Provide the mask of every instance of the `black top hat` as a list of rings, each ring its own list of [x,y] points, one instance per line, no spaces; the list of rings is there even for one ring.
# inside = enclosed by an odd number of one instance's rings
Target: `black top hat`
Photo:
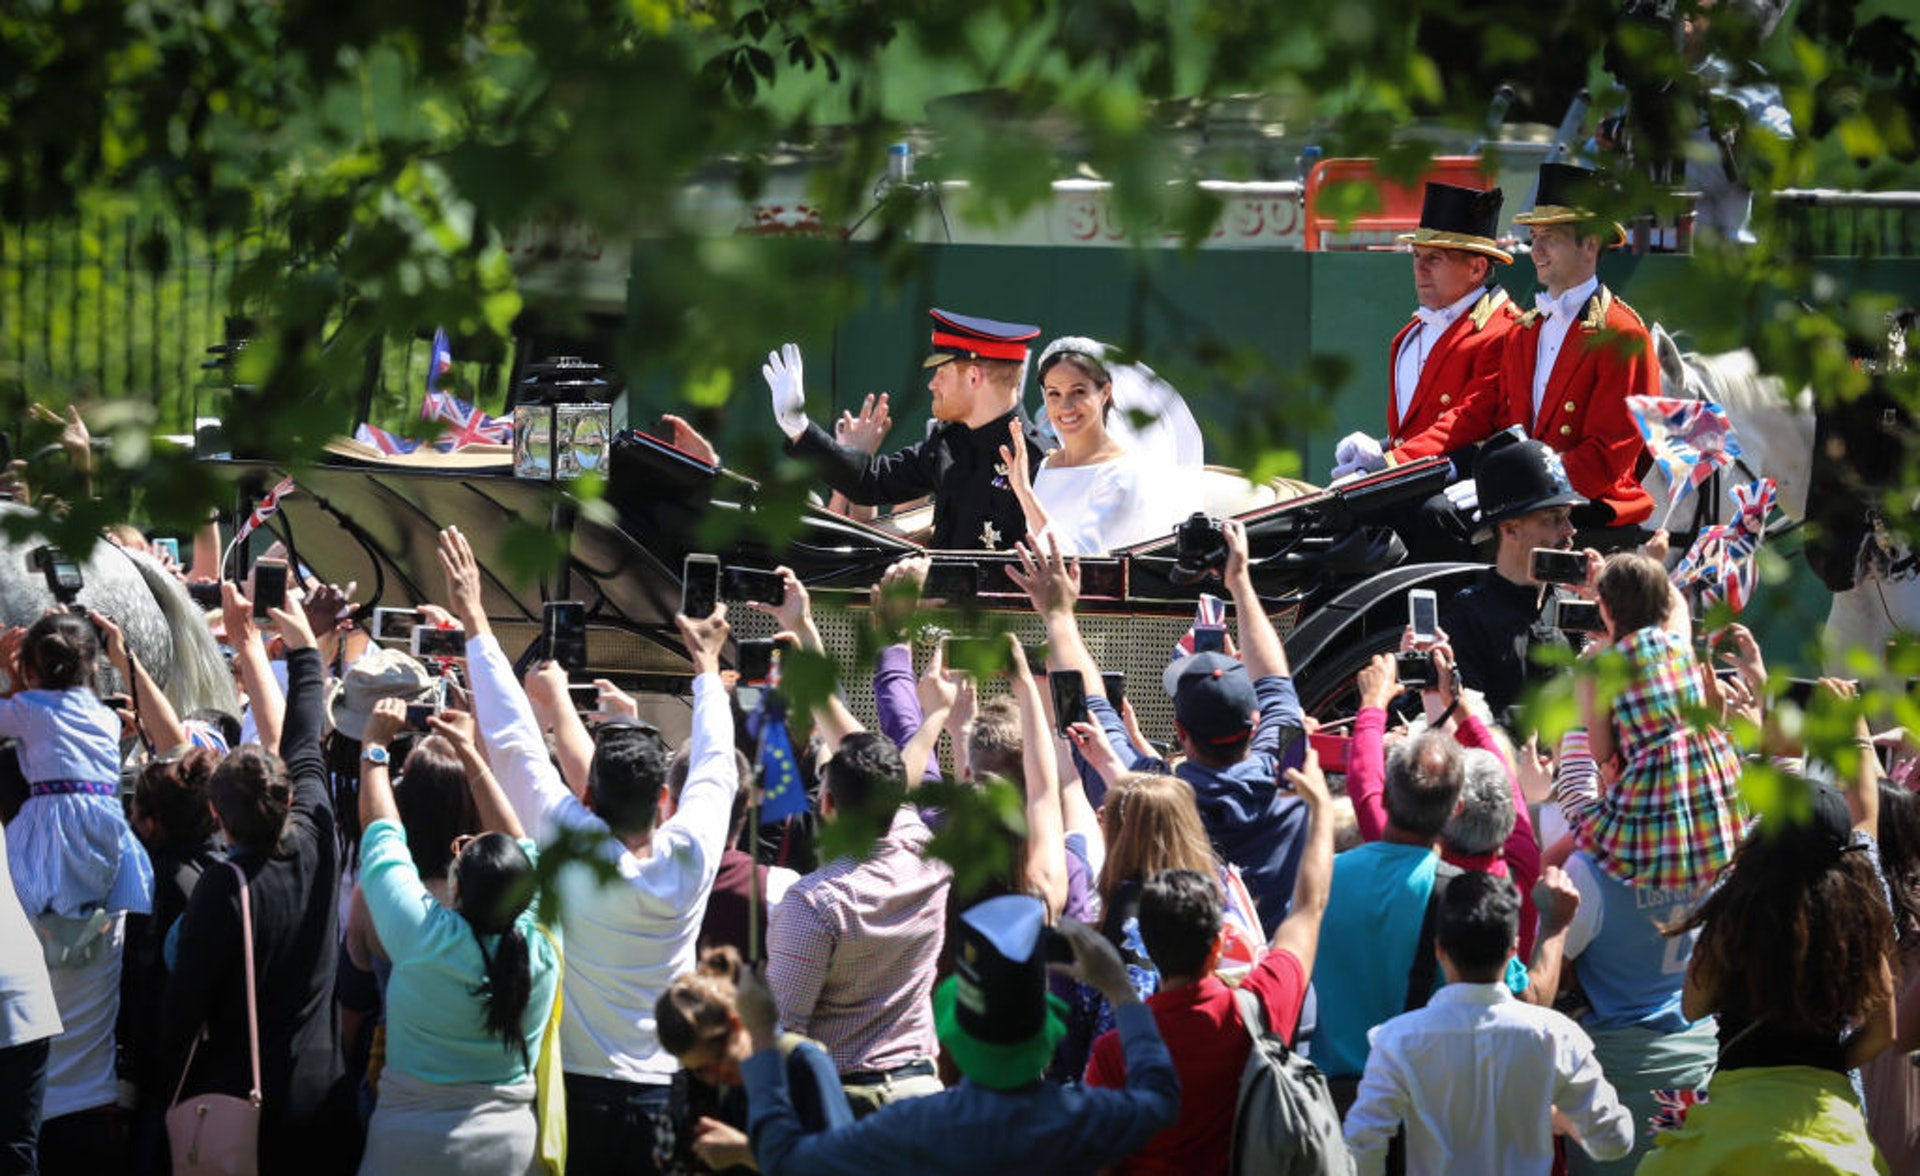
[[[1625,244],[1627,235],[1623,225],[1592,209],[1591,204],[1600,202],[1612,187],[1610,178],[1605,171],[1568,164],[1550,162],[1541,164],[1533,207],[1514,216],[1512,223],[1522,225],[1587,225],[1603,231],[1610,226],[1614,236],[1613,247]]]
[[[1512,255],[1499,247],[1495,238],[1504,193],[1498,187],[1482,190],[1429,181],[1425,186],[1423,205],[1419,226],[1414,233],[1401,235],[1397,238],[1400,243],[1455,249],[1484,255],[1505,264],[1511,264]]]
[[[1559,455],[1543,443],[1505,432],[1487,441],[1475,465],[1475,476],[1479,505],[1475,542],[1484,542],[1500,522],[1536,511],[1555,507],[1584,505],[1587,500],[1572,488]]]
[[[1028,344],[1040,334],[1039,326],[1005,322],[949,312],[933,307],[929,312],[935,323],[932,339],[932,351],[922,366],[931,368],[959,359],[989,359],[1019,362],[1028,357]]]

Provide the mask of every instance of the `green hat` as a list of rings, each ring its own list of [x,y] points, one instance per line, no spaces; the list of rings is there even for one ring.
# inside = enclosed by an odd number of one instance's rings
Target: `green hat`
[[[1045,908],[1039,899],[1024,895],[1005,895],[976,904],[961,917],[955,954],[955,973],[933,991],[937,1035],[963,1075],[978,1085],[997,1090],[1015,1089],[1041,1079],[1065,1031],[1066,1003],[1047,992],[1043,939]]]

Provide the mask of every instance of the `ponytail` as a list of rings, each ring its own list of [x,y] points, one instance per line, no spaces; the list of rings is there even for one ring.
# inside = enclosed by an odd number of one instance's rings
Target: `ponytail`
[[[477,929],[475,933],[485,966],[485,979],[470,991],[482,1001],[486,1028],[491,1035],[499,1037],[507,1048],[518,1053],[523,1066],[530,1069],[532,1064],[523,1028],[523,1020],[530,999],[532,982],[528,944],[517,925],[511,925],[501,935],[493,952],[489,953]]]
[[[455,865],[459,909],[476,936],[485,969],[484,979],[469,991],[482,1001],[486,1030],[519,1055],[524,1066],[532,1066],[523,1026],[532,986],[529,945],[516,922],[529,903],[533,888],[533,866],[517,842],[503,833],[493,832],[478,836],[465,847]],[[487,937],[498,935],[498,943],[490,953],[486,947]]]

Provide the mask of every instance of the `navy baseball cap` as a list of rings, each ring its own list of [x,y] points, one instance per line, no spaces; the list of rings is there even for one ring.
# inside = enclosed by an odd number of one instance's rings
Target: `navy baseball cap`
[[[1210,743],[1226,743],[1248,736],[1252,730],[1259,703],[1251,680],[1243,662],[1221,653],[1205,652],[1190,657],[1180,671],[1173,696],[1175,717],[1191,738]]]

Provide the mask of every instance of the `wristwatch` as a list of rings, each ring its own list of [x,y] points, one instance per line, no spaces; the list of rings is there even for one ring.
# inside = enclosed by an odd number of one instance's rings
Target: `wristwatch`
[[[383,745],[368,745],[363,748],[361,759],[366,762],[383,767],[390,763],[390,755],[387,747]]]

